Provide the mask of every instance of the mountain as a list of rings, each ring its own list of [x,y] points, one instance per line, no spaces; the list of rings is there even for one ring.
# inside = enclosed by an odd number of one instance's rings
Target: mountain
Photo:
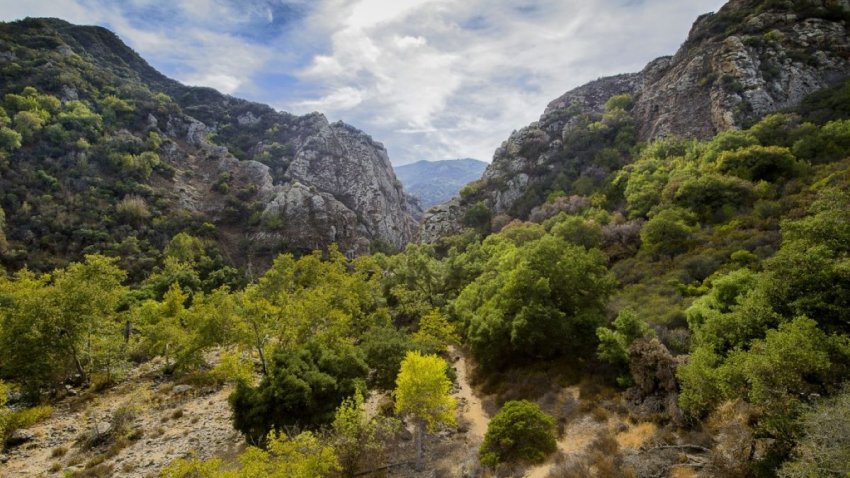
[[[300,117],[219,93],[213,89],[185,86],[160,74],[106,28],[72,25],[60,19],[30,19],[0,24],[0,96],[5,97],[0,122],[6,139],[0,167],[0,206],[5,212],[6,245],[2,252],[2,264],[13,270],[25,265],[41,271],[93,252],[121,255],[130,250],[138,259],[129,269],[147,269],[170,239],[180,232],[188,232],[214,247],[223,258],[247,268],[264,264],[280,251],[306,252],[335,243],[349,256],[367,253],[371,247],[399,248],[416,237],[419,208],[395,177],[384,146],[356,128],[341,122],[331,123],[319,112]]]
[[[515,132],[495,151],[493,160],[480,180],[472,184],[461,200],[442,204],[425,215],[422,231],[424,241],[460,230],[471,207],[480,203],[494,214],[524,219],[553,193],[583,194],[602,189],[614,200],[613,176],[620,167],[632,160],[632,149],[641,142],[671,136],[707,139],[719,132],[745,126],[768,113],[795,107],[808,95],[850,77],[850,38],[847,31],[850,4],[828,0],[775,1],[769,0],[732,0],[715,13],[697,18],[684,45],[672,56],[653,60],[640,72],[599,79],[573,90],[550,102],[538,121]]]
[[[487,166],[486,162],[467,158],[467,159],[432,161],[421,161],[396,167],[395,172],[407,192],[419,199],[423,207],[427,208],[447,201],[458,194],[461,188],[468,183],[478,179]]]

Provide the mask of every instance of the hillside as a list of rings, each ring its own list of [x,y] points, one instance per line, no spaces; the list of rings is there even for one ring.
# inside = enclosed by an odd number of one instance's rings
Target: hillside
[[[384,146],[350,125],[329,122],[319,113],[299,117],[202,88],[186,87],[161,75],[107,29],[74,25],[56,19],[30,19],[0,25],[0,93],[4,98],[2,123],[17,130],[4,129],[3,159],[0,163],[0,206],[5,212],[6,247],[2,249],[2,263],[13,271],[24,265],[43,271],[93,252],[135,257],[134,273],[149,269],[160,258],[159,251],[178,232],[188,232],[203,239],[223,257],[222,261],[245,270],[264,268],[279,251],[306,252],[335,243],[348,255],[368,253],[372,244],[397,249],[415,237],[418,208],[405,193],[394,175]]]
[[[420,161],[395,167],[395,173],[404,186],[406,192],[419,199],[424,209],[447,201],[456,196],[464,185],[479,178],[486,167],[487,163],[473,159],[459,159],[457,160],[429,161]]]
[[[850,40],[847,34],[848,7],[844,3],[825,0],[782,1],[732,0],[715,13],[701,16],[694,24],[686,41],[674,56],[655,59],[640,72],[599,79],[552,100],[538,121],[516,131],[494,152],[493,161],[480,180],[470,185],[458,205],[448,204],[426,215],[422,235],[427,241],[447,232],[460,230],[466,210],[480,201],[494,213],[524,219],[553,192],[586,195],[598,190],[608,195],[611,206],[619,199],[611,186],[618,169],[634,160],[633,148],[641,142],[671,136],[707,139],[724,130],[748,125],[766,114],[797,106],[807,95],[850,77]],[[620,97],[621,104],[605,106],[612,97]]]

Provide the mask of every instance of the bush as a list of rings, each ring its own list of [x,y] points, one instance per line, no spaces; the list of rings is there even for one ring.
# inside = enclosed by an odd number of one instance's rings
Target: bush
[[[490,423],[478,456],[482,464],[492,466],[503,463],[538,463],[544,461],[548,455],[556,450],[555,427],[554,419],[542,412],[538,405],[525,400],[507,402],[493,418]]]
[[[796,159],[788,148],[773,146],[752,146],[733,151],[720,154],[718,168],[721,172],[752,181],[764,180],[773,182],[781,178],[793,177],[799,169]]]
[[[836,396],[825,400],[812,407],[808,408],[799,421],[802,427],[803,433],[793,452],[793,460],[785,464],[778,473],[781,478],[806,478],[820,475],[821,471],[830,470],[830,475],[843,476],[850,474],[850,387],[845,387],[844,391]]]
[[[642,228],[640,234],[641,240],[645,248],[656,253],[671,256],[687,251],[690,237],[693,230],[689,223],[693,221],[693,216],[686,211],[678,208],[668,208],[654,215]]]
[[[131,195],[126,197],[116,204],[116,213],[124,220],[131,223],[138,223],[150,217],[151,213],[144,199],[140,197]]]
[[[471,227],[483,232],[489,232],[491,216],[492,214],[483,201],[481,201],[476,203],[467,210],[462,221],[465,226]]]

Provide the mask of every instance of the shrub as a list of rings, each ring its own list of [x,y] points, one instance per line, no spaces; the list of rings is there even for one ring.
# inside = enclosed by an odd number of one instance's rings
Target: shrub
[[[129,195],[116,204],[116,213],[122,218],[128,222],[133,223],[138,223],[150,217],[151,213],[145,200],[138,196]]]
[[[846,387],[841,393],[808,408],[799,421],[803,432],[793,452],[793,459],[784,465],[778,475],[783,478],[804,478],[819,476],[821,472],[827,470],[836,476],[844,476],[850,473],[850,387]]]
[[[793,177],[799,169],[796,159],[788,148],[773,146],[752,146],[734,151],[725,152],[719,156],[718,168],[721,172],[752,181],[764,180],[773,182],[781,178]]]
[[[483,201],[479,201],[469,208],[464,215],[462,222],[466,226],[471,227],[483,232],[488,232],[490,228],[491,213]]]
[[[649,250],[660,254],[672,256],[684,252],[688,249],[688,243],[693,229],[689,224],[694,219],[687,211],[677,208],[668,208],[654,215],[641,229],[640,236],[644,247]]]
[[[518,462],[537,463],[544,461],[548,455],[556,450],[555,427],[554,419],[542,412],[538,405],[525,400],[507,402],[493,418],[490,423],[479,453],[481,463],[489,466],[493,466],[503,463],[514,463]]]

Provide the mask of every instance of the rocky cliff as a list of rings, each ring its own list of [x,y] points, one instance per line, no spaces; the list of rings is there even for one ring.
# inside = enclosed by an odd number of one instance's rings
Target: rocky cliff
[[[37,134],[0,165],[0,178],[7,192],[0,202],[6,214],[9,247],[3,260],[12,269],[34,261],[40,235],[72,236],[80,229],[102,232],[110,243],[121,243],[131,237],[159,248],[169,236],[189,224],[211,224],[223,251],[237,263],[264,262],[279,251],[306,251],[336,243],[348,255],[367,253],[375,244],[400,248],[418,235],[419,204],[404,192],[391,167],[385,147],[346,123],[329,123],[321,113],[297,116],[222,94],[208,88],[187,87],[160,74],[111,32],[99,27],[76,26],[57,19],[30,19],[0,25],[0,95],[20,94],[26,86],[61,100],[56,112],[46,114],[45,132],[54,120],[66,137]],[[48,200],[37,192],[38,170],[56,179],[58,190],[50,193],[76,199],[90,194],[92,184],[103,190],[95,207],[100,207],[100,219],[80,217],[63,202],[40,211],[43,221],[33,224],[25,205]],[[118,200],[129,195],[141,198],[150,212],[145,223],[133,224],[134,231],[113,222]],[[146,177],[129,177],[111,158],[126,153],[132,159],[145,149],[162,159]],[[98,118],[99,126],[86,138],[87,150],[71,147],[80,125],[63,119],[78,102]],[[103,247],[85,240],[58,242],[68,247],[55,252],[67,259]]]
[[[482,202],[494,213],[526,218],[533,208],[543,202],[547,194],[560,191],[570,194],[582,194],[586,184],[600,180],[629,158],[627,144],[672,135],[707,139],[720,131],[743,126],[768,113],[793,107],[809,94],[850,77],[850,39],[847,28],[850,17],[850,3],[846,0],[732,0],[716,13],[701,16],[693,26],[687,40],[675,55],[651,61],[641,72],[599,79],[569,92],[551,102],[538,121],[514,133],[496,151],[492,163],[470,193],[457,204],[440,206],[426,213],[423,225],[423,240],[435,240],[440,231],[458,230],[465,213],[474,203]],[[609,107],[626,113],[617,118],[617,111],[606,113],[606,102],[618,95],[628,95],[628,105]],[[597,141],[608,149],[588,155],[587,141]],[[603,129],[622,135],[605,139]]]

